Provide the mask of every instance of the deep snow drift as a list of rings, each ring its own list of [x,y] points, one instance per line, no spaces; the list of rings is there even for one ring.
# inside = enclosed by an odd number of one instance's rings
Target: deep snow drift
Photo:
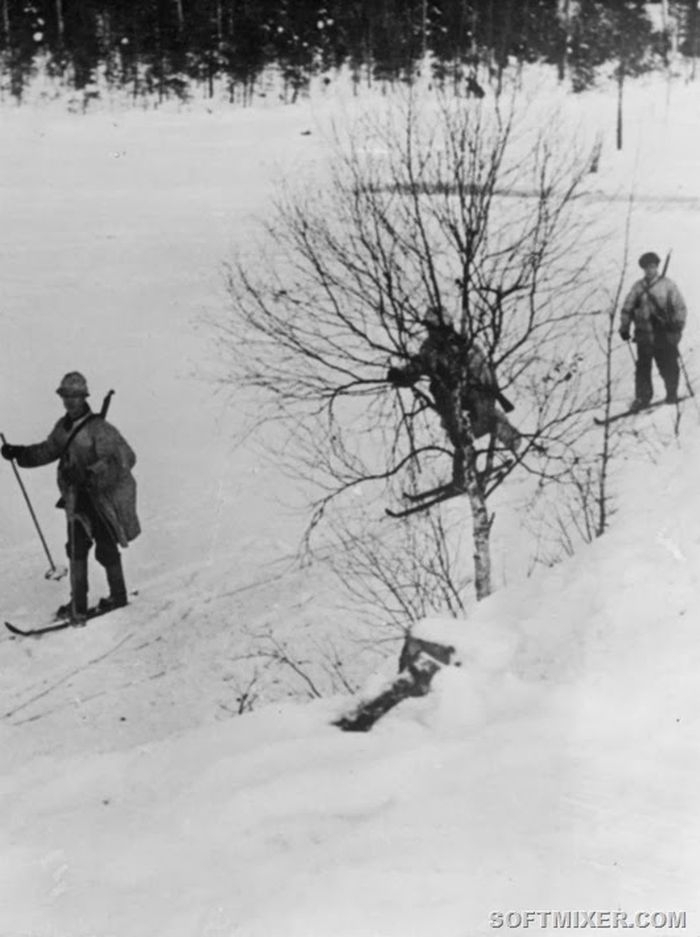
[[[118,752],[39,759],[3,777],[2,934],[197,935],[317,935],[321,937],[487,933],[491,912],[529,909],[687,912],[688,927],[697,926],[700,861],[697,801],[700,643],[698,639],[700,536],[694,516],[698,489],[688,467],[698,463],[698,439],[689,439],[650,471],[648,464],[629,465],[636,505],[625,509],[616,530],[570,561],[491,597],[467,623],[425,622],[425,635],[456,634],[462,665],[437,676],[433,695],[400,705],[368,735],[343,734],[327,725],[346,699],[275,708]],[[112,643],[125,628],[114,621],[99,641]]]
[[[219,365],[202,319],[225,305],[220,268],[232,246],[247,242],[254,212],[263,212],[277,171],[322,164],[327,148],[321,129],[334,107],[326,100],[290,107],[204,113],[100,113],[79,117],[41,109],[3,112],[0,144],[3,431],[13,443],[42,438],[60,412],[53,390],[63,372],[77,367],[87,372],[95,398],[115,386],[112,419],[136,448],[144,535],[126,554],[127,575],[140,594],[132,607],[86,629],[31,644],[2,637],[2,801],[0,807],[0,933],[5,937],[270,937],[400,937],[487,933],[490,912],[529,909],[687,911],[689,929],[698,925],[700,856],[695,788],[698,771],[700,539],[697,523],[698,411],[693,400],[684,405],[680,439],[674,440],[669,408],[635,418],[634,427],[671,443],[655,463],[641,450],[620,468],[618,512],[611,532],[564,564],[503,588],[461,623],[427,622],[427,632],[459,628],[462,666],[441,673],[431,696],[399,706],[367,736],[343,735],[328,724],[348,699],[339,695],[310,704],[282,702],[238,718],[239,699],[248,689],[237,663],[262,638],[293,648],[344,646],[349,614],[340,619],[329,584],[288,564],[303,519],[283,508],[288,480],[236,434],[241,424],[235,398],[216,395],[206,379]],[[682,350],[694,375],[700,271],[694,260],[700,193],[694,158],[699,91],[693,86],[651,84],[629,90],[628,150],[612,150],[614,100],[601,94],[571,101],[586,122],[600,118],[606,138],[598,189],[602,211],[623,215],[632,178],[638,194],[630,251],[674,249],[672,272],[688,300],[691,318]],[[44,617],[63,597],[63,589],[40,579],[45,565],[8,466],[4,467],[1,560],[5,614]],[[59,561],[63,536],[51,469],[24,474]],[[92,566],[94,593],[101,594],[101,571]]]

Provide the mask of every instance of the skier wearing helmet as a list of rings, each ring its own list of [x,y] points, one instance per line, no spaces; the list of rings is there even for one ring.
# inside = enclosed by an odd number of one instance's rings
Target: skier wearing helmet
[[[66,549],[70,562],[71,584],[71,600],[57,610],[57,617],[68,617],[77,625],[85,624],[88,612],[88,556],[90,548],[95,544],[95,558],[105,568],[110,595],[100,600],[98,608],[102,611],[127,605],[127,594],[119,547],[125,547],[141,532],[136,510],[136,483],[131,471],[136,461],[135,454],[118,430],[90,408],[87,400],[89,392],[85,377],[75,370],[64,376],[56,392],[61,397],[66,413],[56,424],[45,441],[27,446],[3,445],[0,454],[7,460],[15,459],[20,467],[31,468],[58,461],[57,480],[61,496],[57,505],[66,511],[68,534]]]

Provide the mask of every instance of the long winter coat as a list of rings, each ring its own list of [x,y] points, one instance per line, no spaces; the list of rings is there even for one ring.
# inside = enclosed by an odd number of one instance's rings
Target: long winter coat
[[[687,313],[685,301],[674,282],[665,277],[658,277],[649,285],[644,277],[634,284],[624,302],[621,312],[621,329],[629,329],[630,321],[635,323],[635,341],[644,344],[653,344],[656,337],[666,338],[669,342],[677,344],[679,340],[685,324]]]
[[[62,496],[60,504],[65,507],[69,520],[75,516],[89,527],[89,522],[76,512],[77,491],[82,490],[87,492],[93,506],[112,531],[118,544],[124,547],[140,533],[140,526],[136,511],[136,482],[131,472],[136,462],[136,455],[117,429],[101,417],[89,412],[74,422],[67,416],[59,420],[45,441],[25,447],[16,460],[21,467],[36,467],[58,460],[57,481]],[[73,429],[81,424],[67,449],[66,445]]]

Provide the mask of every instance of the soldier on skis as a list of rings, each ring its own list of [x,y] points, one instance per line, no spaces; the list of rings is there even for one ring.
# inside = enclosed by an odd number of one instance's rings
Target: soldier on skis
[[[5,444],[0,451],[3,458],[16,461],[22,467],[31,468],[58,461],[57,480],[61,496],[57,506],[65,509],[68,529],[66,549],[70,561],[71,601],[58,609],[57,617],[70,617],[75,624],[84,624],[88,611],[88,553],[94,541],[96,560],[105,568],[110,597],[101,599],[98,608],[102,611],[127,605],[127,594],[119,547],[125,547],[141,532],[136,510],[136,483],[131,471],[136,461],[135,453],[118,431],[99,414],[92,411],[87,401],[89,394],[86,378],[78,372],[70,372],[64,376],[56,392],[62,399],[66,414],[58,421],[45,441],[25,446]]]
[[[493,369],[485,353],[478,344],[457,333],[442,309],[433,306],[422,320],[428,333],[417,353],[411,357],[405,366],[388,368],[387,379],[393,387],[406,387],[414,385],[422,375],[428,377],[435,409],[451,442],[457,450],[462,444],[463,411],[468,414],[475,439],[490,434],[505,447],[515,453],[521,444],[521,434],[514,428],[497,402],[509,413],[514,407],[500,391]]]
[[[665,385],[666,403],[678,403],[679,363],[679,345],[686,319],[686,304],[677,286],[665,276],[659,274],[660,258],[655,252],[646,252],[639,259],[639,264],[645,275],[633,285],[622,306],[619,334],[623,341],[630,341],[630,323],[634,323],[634,340],[638,346],[635,370],[635,397],[630,407],[632,413],[648,407],[653,399],[652,364],[654,360]]]

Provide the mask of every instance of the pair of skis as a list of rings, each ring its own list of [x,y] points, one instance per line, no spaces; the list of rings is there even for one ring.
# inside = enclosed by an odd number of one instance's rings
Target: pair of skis
[[[399,510],[385,509],[385,513],[391,518],[403,518],[427,510],[436,505],[452,498],[466,494],[465,488],[450,482],[426,491],[412,494],[404,492],[403,497],[406,501],[410,502],[412,506]],[[495,468],[490,478],[499,478],[506,474],[513,468],[514,460],[508,459]]]
[[[103,616],[117,610],[118,608],[94,606],[88,610],[85,622],[76,623],[71,617],[58,618],[47,624],[32,628],[22,628],[12,622],[5,620],[4,625],[12,635],[19,637],[33,637],[38,638],[48,634],[71,628],[78,628],[88,624],[92,620]],[[136,595],[135,591],[129,595]],[[122,609],[127,606],[118,606]]]
[[[385,513],[391,518],[403,518],[419,512],[427,510],[431,507],[449,499],[465,493],[464,490],[449,482],[425,492],[415,494],[403,493],[403,498],[412,503],[411,507],[399,510],[385,509]]]

